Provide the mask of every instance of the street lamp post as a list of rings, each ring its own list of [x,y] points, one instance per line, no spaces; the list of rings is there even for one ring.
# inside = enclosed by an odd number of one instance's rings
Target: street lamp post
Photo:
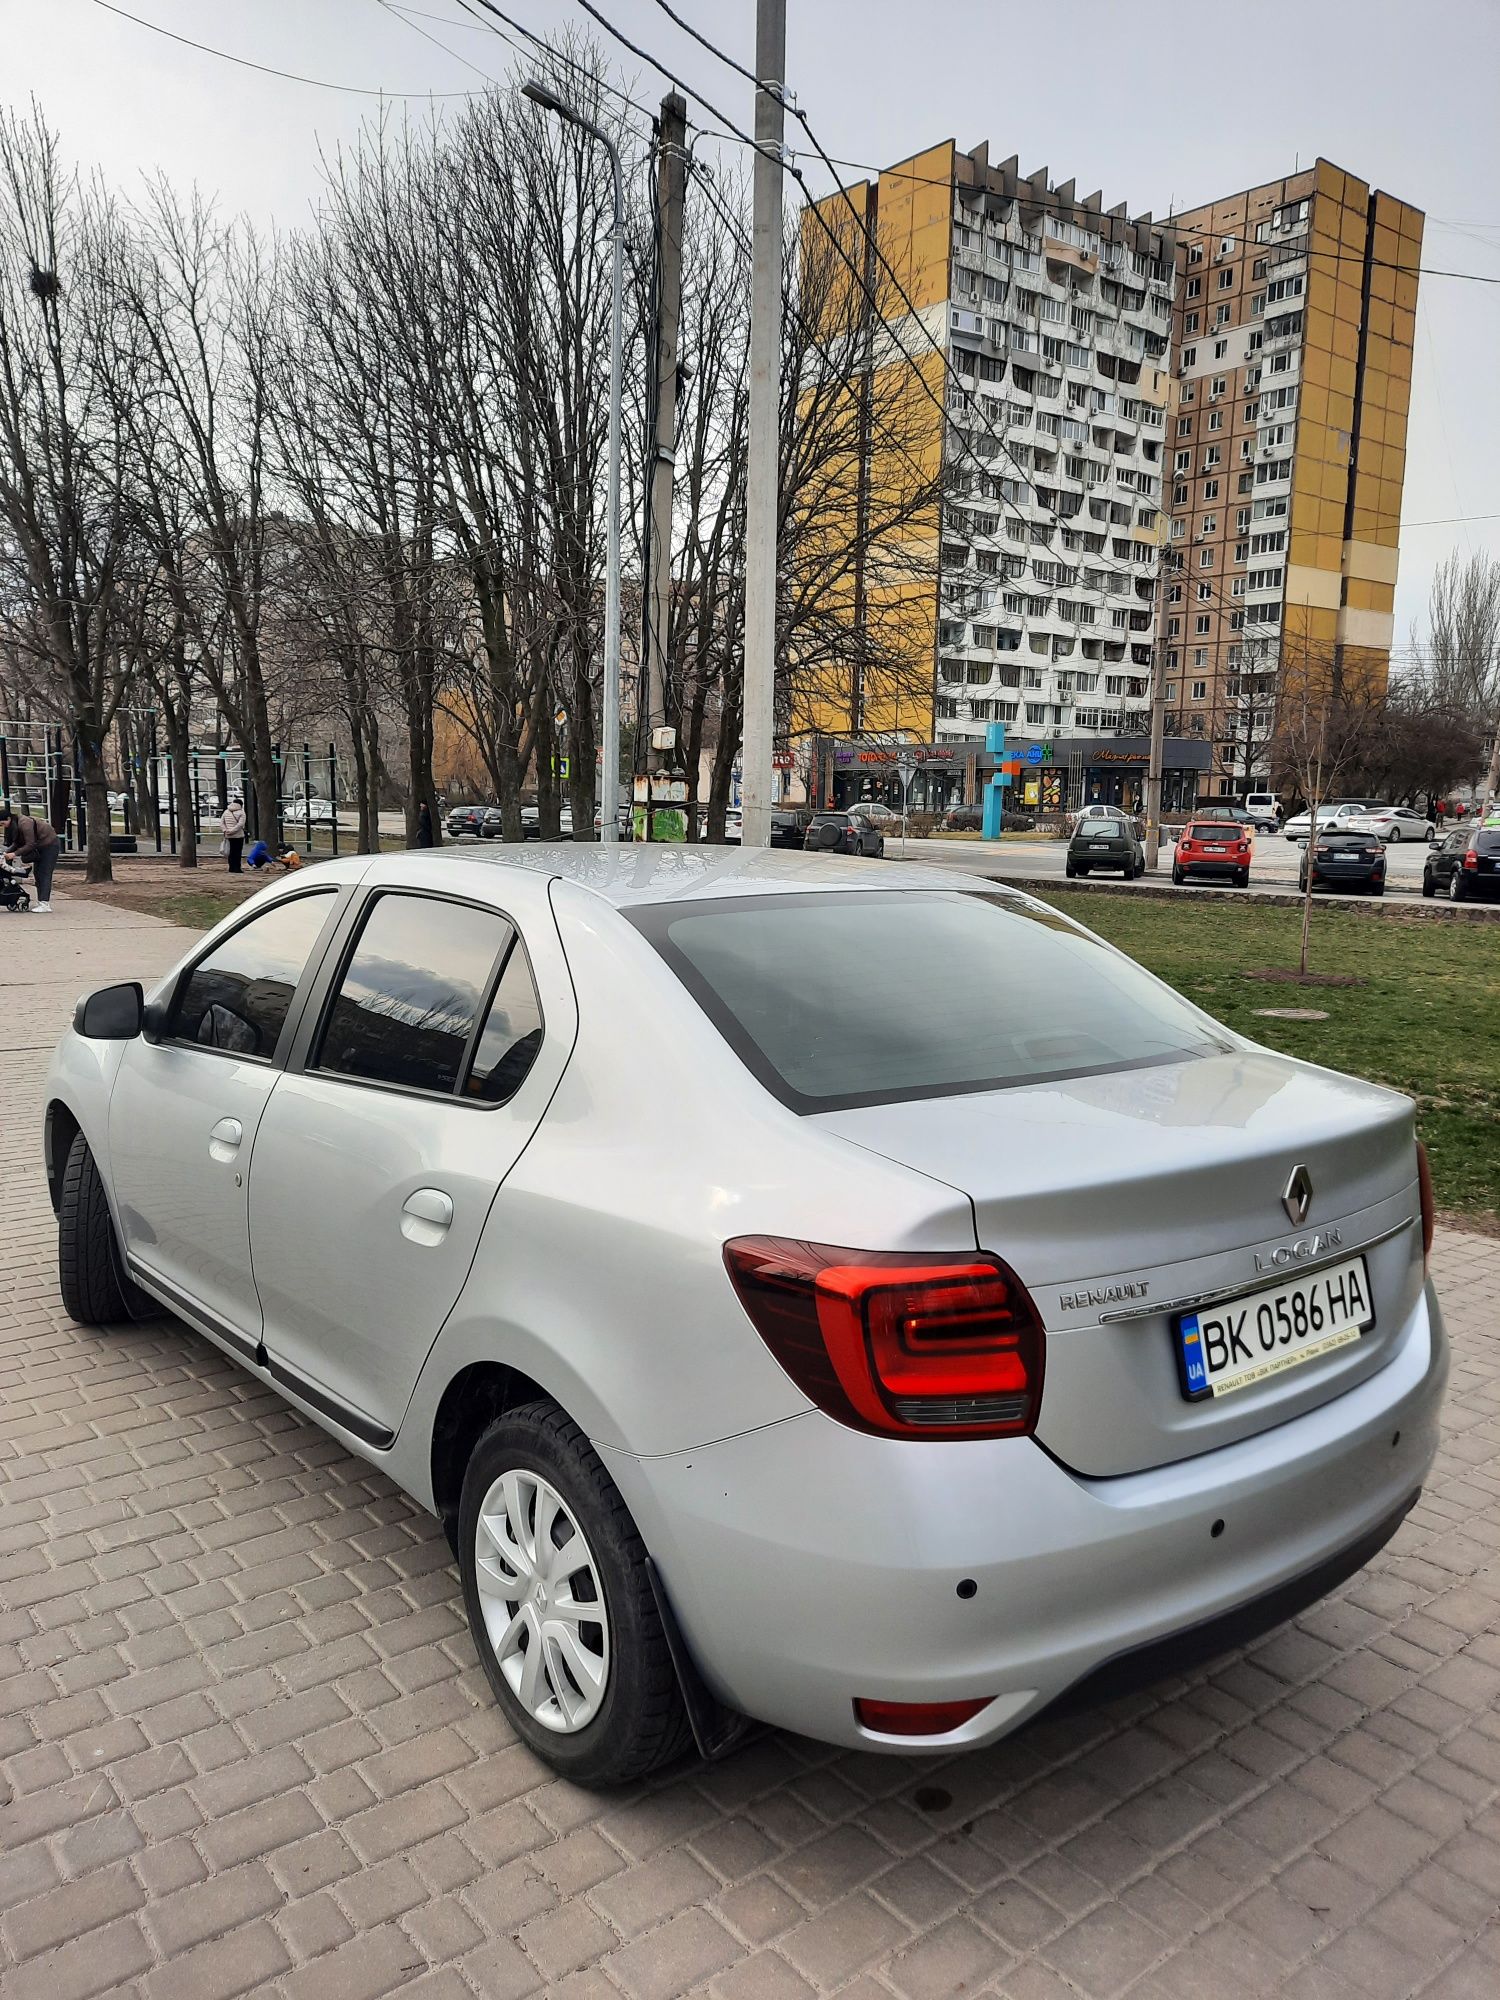
[[[539,81],[523,83],[521,92],[534,103],[588,134],[608,151],[613,179],[611,345],[607,456],[607,536],[602,718],[602,764],[600,798],[601,842],[618,843],[618,798],[620,747],[621,525],[621,420],[623,332],[623,252],[624,220],[622,170],[618,150],[609,134]]]

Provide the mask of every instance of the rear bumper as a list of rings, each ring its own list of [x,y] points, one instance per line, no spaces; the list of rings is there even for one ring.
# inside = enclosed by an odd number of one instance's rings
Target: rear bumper
[[[603,1453],[657,1562],[689,1648],[716,1697],[747,1715],[830,1742],[913,1752],[990,1743],[1076,1689],[1094,1695],[1124,1656],[1148,1676],[1181,1639],[1227,1647],[1291,1614],[1361,1564],[1390,1534],[1422,1484],[1435,1452],[1448,1352],[1430,1286],[1418,1301],[1391,1360],[1378,1374],[1318,1409],[1239,1443],[1137,1474],[1091,1480],[1067,1471],[1032,1440],[934,1444],[863,1436],[814,1411],[699,1451],[643,1460],[613,1450]],[[853,1720],[855,1696],[910,1702],[987,1698],[987,1708],[949,1736],[902,1740],[871,1735]]]

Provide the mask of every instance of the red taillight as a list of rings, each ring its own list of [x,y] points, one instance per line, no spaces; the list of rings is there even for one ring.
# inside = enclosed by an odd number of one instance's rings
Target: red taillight
[[[992,1696],[974,1700],[927,1703],[905,1703],[856,1698],[854,1704],[855,1718],[864,1728],[881,1734],[914,1737],[946,1734],[970,1720],[987,1706]]]
[[[1419,1193],[1424,1251],[1424,1262],[1430,1255],[1435,1231],[1435,1202],[1429,1162],[1425,1145],[1419,1140],[1416,1145]]]
[[[1467,870],[1476,870],[1478,866],[1478,855],[1476,850],[1471,849],[1465,852],[1462,865]]]
[[[1193,843],[1185,837],[1179,840],[1178,845],[1179,853],[1185,854],[1191,851]]]
[[[786,1238],[744,1237],[725,1243],[725,1262],[736,1291],[755,1327],[795,1383],[824,1411],[858,1430],[904,1437],[980,1438],[1028,1434],[1034,1427],[1042,1389],[1044,1333],[1034,1305],[1018,1279],[1000,1260],[985,1256],[857,1251]]]

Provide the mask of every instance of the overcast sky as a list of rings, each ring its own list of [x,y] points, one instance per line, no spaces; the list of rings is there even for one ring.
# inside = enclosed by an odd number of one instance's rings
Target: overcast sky
[[[1170,0],[1146,9],[1111,0],[1007,11],[993,0],[789,0],[788,81],[830,155],[882,165],[950,136],[964,150],[988,138],[993,160],[1018,152],[1022,164],[1160,216],[1292,171],[1320,153],[1428,213],[1424,266],[1500,278],[1500,0]],[[263,75],[168,41],[88,0],[0,0],[3,89],[16,105],[35,95],[75,156],[123,186],[157,167],[265,223],[302,224],[319,189],[320,152],[352,139],[380,100]],[[1424,274],[1421,285],[1397,622],[1398,651],[1413,620],[1423,624],[1430,569],[1451,548],[1500,550],[1500,519],[1447,520],[1500,513],[1500,287]],[[512,49],[465,16],[460,0],[385,0],[121,0],[129,12],[249,60],[345,86],[419,93],[475,90],[514,61]],[[750,86],[681,33],[653,0],[598,0],[601,12],[686,81],[692,118],[716,122],[692,100],[699,88],[742,128],[752,121]],[[754,0],[672,0],[675,9],[748,66],[753,48]],[[592,25],[575,0],[502,0],[505,13],[534,31]],[[618,77],[642,103],[656,103],[667,84],[641,60],[611,44]],[[828,183],[803,161],[819,193]]]

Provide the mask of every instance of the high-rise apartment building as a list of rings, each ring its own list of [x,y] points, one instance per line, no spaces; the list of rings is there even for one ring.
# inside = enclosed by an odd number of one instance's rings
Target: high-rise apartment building
[[[1153,655],[1156,578],[1166,531],[1162,503],[1175,263],[1171,233],[1039,172],[1021,177],[1016,157],[991,166],[986,145],[961,155],[950,141],[911,158],[851,192],[899,289],[882,297],[878,365],[918,372],[934,388],[920,445],[929,465],[942,464],[942,493],[926,522],[905,524],[908,543],[927,543],[926,575],[899,583],[911,673],[901,714],[890,696],[872,699],[856,671],[823,698],[819,730],[871,736],[897,730],[943,743],[983,742],[987,722],[1003,720],[1025,736],[1050,740],[1146,726]],[[831,225],[847,231],[848,209],[839,195],[822,204]],[[873,451],[863,477],[890,476],[890,455]]]
[[[1160,641],[1170,730],[1212,742],[1211,792],[1231,796],[1265,780],[1279,692],[1300,674],[1326,682],[1336,673],[1382,685],[1389,665],[1423,214],[1320,158],[1311,168],[1175,217],[1179,270],[1174,329],[1175,399],[1171,414],[1165,503],[1170,516],[1170,551],[1162,584]]]

